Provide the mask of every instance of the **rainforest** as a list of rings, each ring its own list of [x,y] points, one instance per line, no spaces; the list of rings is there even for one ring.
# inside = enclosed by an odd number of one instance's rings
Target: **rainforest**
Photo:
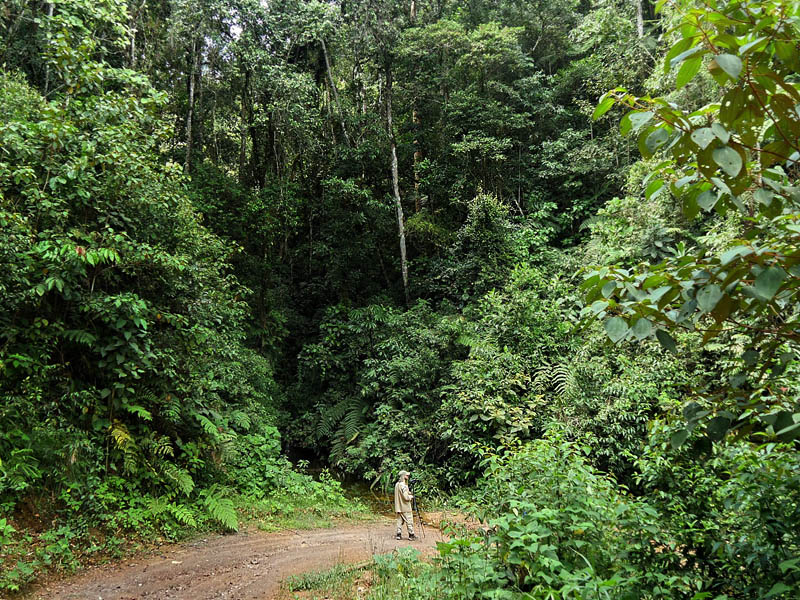
[[[280,598],[403,599],[587,599],[797,600],[800,593],[800,0],[3,0],[0,4],[0,598],[48,597],[45,585],[87,569],[202,535],[223,550],[242,537],[301,530],[374,532],[375,518],[392,541],[394,530],[367,501],[392,490],[400,470],[411,470],[421,508],[456,515],[426,552],[408,542],[361,563],[288,580]],[[186,590],[147,598],[269,598],[271,593],[204,595]]]

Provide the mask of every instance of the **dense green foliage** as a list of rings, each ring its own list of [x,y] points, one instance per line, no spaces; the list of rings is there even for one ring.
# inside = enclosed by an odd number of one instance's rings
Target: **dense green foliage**
[[[404,467],[416,472],[421,494],[451,493],[488,528],[455,536],[432,567],[415,566],[412,556],[378,559],[374,598],[393,589],[399,597],[519,598],[796,598],[800,583],[800,415],[797,346],[800,3],[795,0],[621,1],[530,0],[309,2],[302,0],[8,0],[0,9],[0,509],[0,590],[15,590],[44,568],[73,568],[84,555],[111,547],[133,533],[173,536],[197,527],[237,528],[240,516],[262,517],[265,530],[357,511],[328,472],[316,479],[297,471],[289,460],[319,463],[337,476],[384,486]],[[26,543],[34,546],[34,561],[16,560]]]
[[[469,532],[439,546],[441,557],[435,566],[415,567],[410,578],[401,575],[409,566],[393,561],[382,577],[400,598],[715,598],[796,597],[799,561],[789,548],[797,548],[798,536],[792,520],[797,517],[797,483],[786,483],[786,474],[798,472],[797,455],[780,446],[761,448],[725,447],[700,462],[697,451],[683,449],[678,457],[668,456],[669,440],[660,426],[637,464],[644,493],[637,498],[586,462],[592,449],[551,436],[501,454],[488,454],[483,461],[485,472],[470,500],[476,513],[488,518],[488,531]],[[383,598],[380,586],[374,598]]]

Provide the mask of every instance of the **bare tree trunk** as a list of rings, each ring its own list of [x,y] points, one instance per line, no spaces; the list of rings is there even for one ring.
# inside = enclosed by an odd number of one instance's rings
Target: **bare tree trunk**
[[[50,69],[48,65],[45,70],[45,77],[44,96],[47,96],[49,90],[50,76]],[[54,3],[48,1],[47,6],[47,13],[48,19],[52,19],[54,11]]]
[[[139,22],[141,14],[145,7],[146,0],[142,0],[141,4],[137,7],[135,3],[131,3],[132,7],[130,11],[130,22],[129,26],[130,34],[129,59],[129,69],[136,69],[136,47],[137,23]]]
[[[412,121],[414,129],[414,138],[413,143],[414,147],[413,160],[414,196],[415,208],[415,212],[420,212],[421,208],[421,199],[419,189],[420,184],[419,169],[419,164],[422,158],[418,137],[421,125],[417,104],[417,98],[415,97],[412,109]],[[417,10],[416,0],[412,0],[410,7],[410,22],[412,26],[416,24]]]
[[[644,0],[634,0],[636,10],[636,14],[637,32],[639,38],[644,38],[644,29],[643,8],[643,4]]]
[[[131,17],[130,36],[129,65],[129,69],[135,69],[136,55],[136,31],[134,17],[132,13]]]
[[[199,50],[198,66],[195,76],[196,83],[195,102],[194,112],[196,122],[193,128],[193,146],[199,149],[201,159],[202,159],[205,137],[204,121],[203,117],[204,103],[203,70],[203,49],[202,46]]]
[[[343,134],[345,138],[347,145],[351,146],[350,138],[347,132],[346,126],[337,91],[332,75],[328,52],[324,39],[320,39],[326,67],[327,74],[332,96],[335,104]]]
[[[184,167],[184,172],[188,174],[190,171],[190,166],[193,140],[192,135],[192,128],[194,112],[195,96],[195,75],[197,68],[198,59],[197,40],[195,39],[192,44],[191,66],[188,81],[188,107],[186,123],[186,151]]]
[[[415,205],[415,212],[420,212],[422,203],[419,189],[420,185],[419,164],[422,159],[422,154],[420,148],[418,136],[421,125],[421,121],[417,110],[416,101],[412,112],[412,119],[415,133],[413,143],[414,146],[413,161],[414,195]]]
[[[410,304],[408,288],[408,272],[405,235],[404,226],[404,217],[399,188],[398,164],[396,148],[396,142],[393,130],[392,115],[392,78],[391,67],[387,65],[386,70],[386,106],[387,128],[390,140],[391,150],[391,168],[393,193],[396,207],[401,264],[401,270],[403,282],[404,294],[406,305]]]
[[[216,125],[216,114],[217,96],[217,92],[214,90],[211,113],[211,129],[212,143],[211,147],[213,150],[213,159],[215,163],[219,161],[219,152],[218,139]]]
[[[244,184],[246,179],[245,175],[246,165],[246,148],[248,128],[248,107],[247,102],[249,93],[250,71],[246,69],[241,95],[241,117],[240,140],[239,165],[239,182]]]

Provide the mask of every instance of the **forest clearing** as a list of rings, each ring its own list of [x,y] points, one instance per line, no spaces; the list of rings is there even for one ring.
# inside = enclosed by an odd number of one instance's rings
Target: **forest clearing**
[[[267,598],[303,600],[800,600],[800,0],[1,0],[0,5],[0,598]],[[457,522],[426,533],[415,525],[420,512],[458,515]]]

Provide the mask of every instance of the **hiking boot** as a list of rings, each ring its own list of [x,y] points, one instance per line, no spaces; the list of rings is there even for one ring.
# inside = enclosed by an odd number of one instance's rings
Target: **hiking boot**
[[[402,537],[400,533],[398,533],[395,535],[395,539],[398,540],[402,540]]]
[[[414,534],[410,534],[408,539],[411,541],[416,541],[417,539],[417,538]]]

